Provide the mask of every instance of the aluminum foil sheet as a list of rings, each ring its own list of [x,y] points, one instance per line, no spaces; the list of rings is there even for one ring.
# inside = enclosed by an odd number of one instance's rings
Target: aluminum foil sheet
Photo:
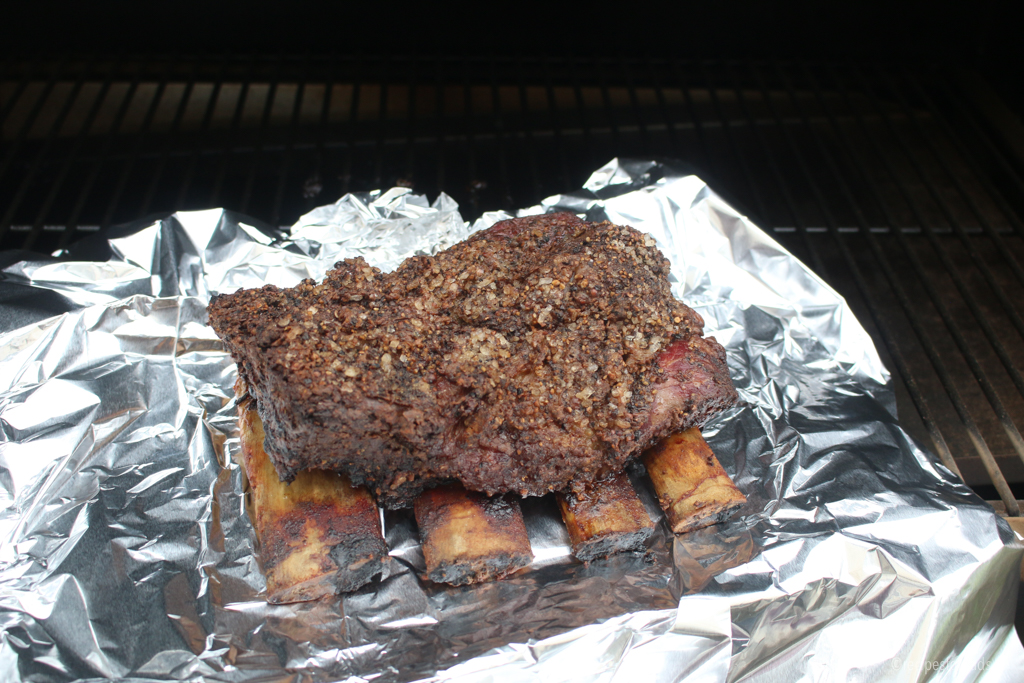
[[[467,226],[450,197],[433,202],[403,189],[347,197],[304,216],[290,232],[280,233],[223,210],[189,212],[117,232],[107,262],[86,260],[80,247],[46,262],[18,262],[2,271],[0,356],[0,680],[65,681],[70,679],[324,681],[644,681],[1019,680],[1024,654],[1012,625],[1023,548],[1005,523],[900,428],[888,374],[870,340],[841,297],[697,178],[652,161],[615,161],[596,171],[581,192],[550,198],[522,214],[563,210],[637,227],[653,235],[672,262],[675,293],[696,308],[727,351],[731,372],[746,404],[716,418],[704,435],[749,501],[738,517],[723,525],[674,538],[662,523],[645,553],[580,564],[570,558],[567,535],[549,498],[523,502],[536,560],[509,580],[461,589],[425,583],[415,526],[408,512],[383,516],[392,564],[389,578],[337,599],[283,606],[267,605],[249,520],[244,510],[233,397],[234,366],[204,320],[209,295],[270,282],[283,286],[322,275],[334,260],[355,254],[388,269],[410,254],[433,252],[503,217],[495,212]],[[641,472],[632,473],[652,515],[660,517]]]

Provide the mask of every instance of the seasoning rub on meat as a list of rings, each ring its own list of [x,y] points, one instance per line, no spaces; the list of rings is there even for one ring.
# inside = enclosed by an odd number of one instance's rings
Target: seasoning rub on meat
[[[702,318],[670,294],[669,264],[650,237],[628,227],[581,221],[570,213],[505,220],[433,257],[413,257],[387,275],[356,258],[339,262],[321,284],[308,279],[290,290],[269,286],[215,297],[209,306],[210,322],[231,352],[257,404],[266,432],[266,450],[284,480],[307,468],[344,471],[354,484],[367,486],[388,507],[408,506],[422,490],[455,479],[474,492],[542,495],[550,491],[583,490],[587,484],[608,477],[661,438],[701,424],[737,399],[720,344],[702,336]]]

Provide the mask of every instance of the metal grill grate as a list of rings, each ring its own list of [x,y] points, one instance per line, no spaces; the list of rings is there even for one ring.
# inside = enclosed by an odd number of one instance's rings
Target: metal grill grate
[[[1019,516],[1024,479],[1024,343],[1024,271],[1022,158],[1015,155],[1024,138],[1009,138],[976,76],[952,71],[849,64],[699,63],[650,58],[618,59],[352,57],[226,57],[0,63],[0,248],[51,252],[88,233],[154,213],[223,206],[275,224],[290,224],[303,212],[349,191],[404,185],[433,196],[442,189],[458,200],[469,219],[488,209],[525,207],[548,195],[580,187],[589,172],[615,155],[681,159],[846,295],[896,373],[899,410],[904,424],[987,498],[999,497],[1008,515]]]

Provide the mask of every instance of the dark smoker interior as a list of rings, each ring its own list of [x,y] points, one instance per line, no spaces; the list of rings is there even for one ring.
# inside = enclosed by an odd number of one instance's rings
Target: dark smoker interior
[[[1008,0],[972,3],[762,2],[590,5],[570,8],[522,4],[513,7],[185,1],[172,3],[8,3],[0,12],[0,256],[3,266],[33,253],[48,254],[131,221],[184,209],[226,207],[279,227],[347,192],[406,185],[433,198],[442,190],[454,198],[469,221],[486,211],[530,206],[546,196],[579,188],[591,172],[614,157],[666,159],[697,174],[844,294],[872,336],[893,376],[902,424],[1005,516],[1019,518],[1024,494],[1024,64],[1024,56]]]

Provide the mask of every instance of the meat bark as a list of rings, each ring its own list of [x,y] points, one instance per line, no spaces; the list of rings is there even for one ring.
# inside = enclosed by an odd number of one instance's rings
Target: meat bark
[[[609,223],[585,223],[570,213],[505,220],[433,257],[413,257],[387,275],[358,258],[339,261],[320,284],[308,279],[290,290],[269,286],[214,297],[209,307],[209,321],[232,354],[257,403],[266,433],[266,449],[284,480],[307,468],[343,470],[356,485],[367,485],[387,507],[407,506],[422,489],[456,479],[470,490],[538,495],[584,485],[620,471],[628,461],[663,436],[698,425],[738,399],[727,370],[724,349],[712,338],[703,338],[701,316],[670,295],[669,264],[648,235]]]

